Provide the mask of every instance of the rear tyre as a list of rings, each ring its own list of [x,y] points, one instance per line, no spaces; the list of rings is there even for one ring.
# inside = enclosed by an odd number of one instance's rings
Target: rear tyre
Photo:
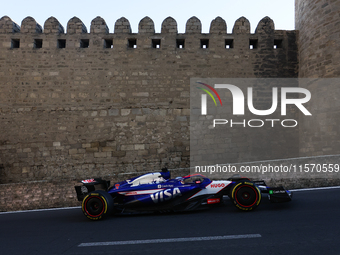
[[[108,215],[112,214],[113,210],[113,199],[110,194],[104,191],[100,190],[96,190],[96,191],[91,192],[84,197],[82,204],[82,210],[84,214],[88,219],[93,220],[99,220],[104,218]]]
[[[254,209],[260,204],[261,200],[261,193],[258,188],[255,184],[249,181],[240,181],[234,185],[230,191],[229,197],[230,197],[236,207],[241,210],[245,211],[249,211]]]

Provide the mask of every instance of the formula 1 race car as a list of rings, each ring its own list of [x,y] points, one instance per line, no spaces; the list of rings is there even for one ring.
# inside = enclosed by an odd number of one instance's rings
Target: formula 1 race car
[[[266,186],[265,181],[252,181],[247,178],[238,176],[234,176],[226,180],[213,181],[206,177],[200,174],[191,175],[170,179],[170,173],[165,167],[162,172],[150,173],[117,183],[110,187],[110,181],[99,179],[82,180],[83,186],[75,186],[78,200],[82,202],[82,210],[85,216],[92,220],[99,220],[113,213],[153,212],[174,211],[188,211],[220,203],[223,203],[223,196],[227,195],[238,209],[246,211],[250,211],[256,208],[260,204],[262,194],[267,193],[271,202],[284,202],[291,201],[292,193],[282,187],[271,188]]]

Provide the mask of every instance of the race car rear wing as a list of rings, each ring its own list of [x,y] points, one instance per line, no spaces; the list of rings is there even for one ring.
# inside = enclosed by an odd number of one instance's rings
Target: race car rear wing
[[[76,194],[77,192],[77,197],[78,201],[82,201],[86,194],[87,194],[90,192],[97,190],[102,190],[107,191],[110,186],[110,181],[102,180],[101,178],[97,178],[95,179],[91,179],[83,180],[80,182],[84,184],[80,186],[75,186]]]

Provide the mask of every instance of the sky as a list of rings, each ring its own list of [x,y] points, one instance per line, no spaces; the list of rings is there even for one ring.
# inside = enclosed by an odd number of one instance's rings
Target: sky
[[[13,1],[5,1],[1,4],[0,17],[8,16],[20,26],[23,19],[29,16],[33,17],[42,27],[47,19],[52,16],[57,18],[66,31],[67,23],[71,18],[75,16],[81,19],[89,32],[91,22],[95,17],[99,16],[103,18],[109,28],[111,34],[114,32],[114,24],[118,18],[124,17],[129,19],[133,34],[138,32],[138,23],[147,15],[154,21],[156,34],[160,32],[163,20],[170,16],[176,19],[179,33],[184,33],[186,21],[194,15],[202,22],[202,33],[208,33],[211,21],[219,16],[225,20],[227,24],[227,32],[231,34],[234,23],[239,17],[244,16],[250,21],[251,27],[251,31],[253,34],[258,23],[263,17],[268,16],[274,20],[275,25],[275,29],[294,30],[294,0],[198,0],[194,1],[174,0],[165,1],[159,0],[122,0],[118,1],[70,0],[56,0],[52,1],[44,0],[36,0],[32,1],[22,0]]]

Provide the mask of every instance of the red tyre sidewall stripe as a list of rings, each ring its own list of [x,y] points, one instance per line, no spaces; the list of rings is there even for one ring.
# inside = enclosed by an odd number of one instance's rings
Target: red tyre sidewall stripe
[[[257,191],[253,186],[249,185],[240,185],[235,192],[235,199],[237,203],[244,207],[252,207],[258,200],[258,193]],[[253,189],[256,195],[256,199],[254,203],[248,206],[246,206],[240,203],[239,202],[237,198],[237,194],[238,190],[242,187],[243,187],[245,186],[249,187]]]
[[[86,213],[87,214],[91,217],[95,218],[101,216],[105,210],[106,204],[103,199],[99,196],[89,196],[85,201],[84,205],[84,209]],[[99,199],[100,200],[101,200],[103,207],[102,211],[97,215],[92,215],[88,212],[87,207],[87,203],[90,198],[92,198],[95,197]]]

